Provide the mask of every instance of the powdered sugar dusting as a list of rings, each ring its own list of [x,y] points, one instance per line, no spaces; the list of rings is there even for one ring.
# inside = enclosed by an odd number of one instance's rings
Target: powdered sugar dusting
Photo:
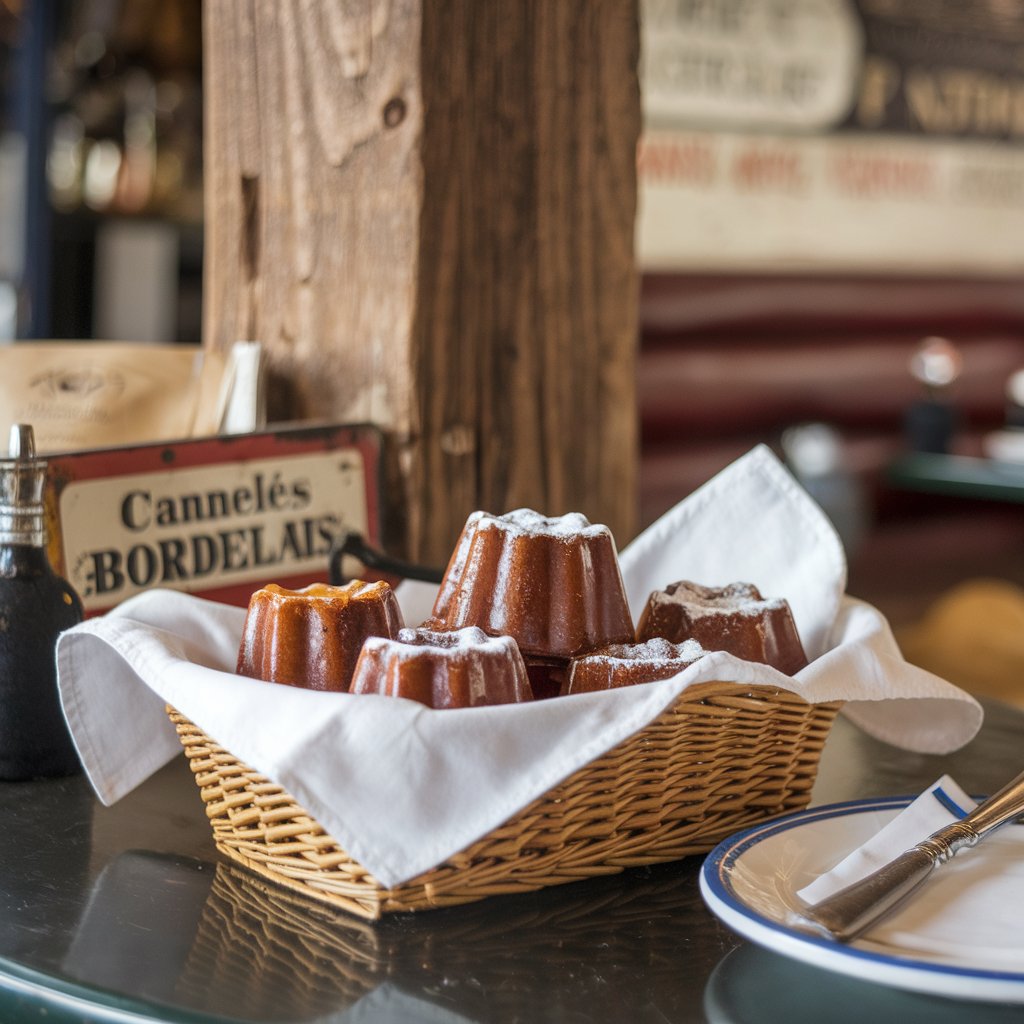
[[[662,592],[651,595],[654,600],[684,605],[692,621],[707,616],[725,614],[758,617],[765,613],[783,608],[787,603],[781,598],[763,598],[756,586],[742,582],[735,582],[719,588],[705,586],[687,581],[681,581],[670,585]]]
[[[419,657],[432,651],[444,654],[469,653],[475,651],[492,655],[501,655],[507,653],[510,647],[516,649],[515,641],[509,636],[491,637],[478,627],[472,626],[453,631],[438,631],[421,628],[404,628],[399,631],[395,640],[379,637],[370,637],[365,641],[363,650],[384,653],[390,658],[406,659]]]
[[[682,667],[693,663],[708,653],[697,640],[689,639],[680,644],[674,644],[662,638],[654,638],[642,643],[609,645],[578,659],[579,662],[588,662],[611,666],[617,663],[642,662],[657,667],[678,664]]]
[[[528,508],[521,508],[499,516],[490,515],[486,513],[473,513],[477,521],[477,529],[497,529],[510,534],[531,537],[544,536],[568,539],[582,535],[591,539],[608,533],[608,528],[600,524],[591,524],[583,514],[576,512],[550,518]]]

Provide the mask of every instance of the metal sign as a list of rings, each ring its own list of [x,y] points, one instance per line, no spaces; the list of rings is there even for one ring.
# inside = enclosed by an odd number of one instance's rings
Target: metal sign
[[[381,436],[374,426],[329,426],[286,429],[241,435],[49,456],[47,500],[51,558],[79,593],[87,614],[102,613],[128,597],[154,587],[167,587],[234,604],[246,604],[252,592],[270,581],[292,588],[327,579],[329,556],[335,535],[355,529],[374,543],[379,540]]]

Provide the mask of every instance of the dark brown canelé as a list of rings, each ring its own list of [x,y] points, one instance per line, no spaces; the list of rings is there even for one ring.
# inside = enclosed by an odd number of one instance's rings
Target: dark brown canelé
[[[316,690],[347,692],[363,642],[370,636],[394,637],[403,626],[402,615],[391,587],[385,582],[367,583],[357,580],[338,587],[316,582],[300,590],[289,590],[271,583],[252,594],[248,610],[236,670],[240,675]]]
[[[669,678],[680,673],[707,653],[696,640],[688,640],[678,645],[661,638],[653,638],[642,643],[610,645],[572,660],[563,694],[574,694],[619,688]]]
[[[692,638],[708,651],[724,651],[742,659],[769,665],[790,676],[808,664],[788,603],[782,598],[764,599],[755,585],[739,582],[718,588],[681,580],[650,596],[637,627],[637,641],[660,637],[677,644]]]
[[[515,641],[508,637],[491,637],[475,626],[454,631],[442,632],[421,628],[400,630],[397,639],[371,638],[365,642],[354,673],[350,692],[404,697],[438,709],[472,707],[528,701],[533,699],[523,660]]]
[[[606,526],[594,525],[578,512],[550,518],[526,508],[499,516],[477,511],[468,518],[446,571],[428,626],[446,631],[475,625],[492,636],[513,636],[526,661],[537,697],[557,694],[570,658],[609,644],[632,641],[633,629],[613,538]]]

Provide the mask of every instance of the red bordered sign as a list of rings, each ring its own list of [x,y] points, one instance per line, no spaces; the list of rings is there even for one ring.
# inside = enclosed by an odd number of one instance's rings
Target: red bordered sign
[[[270,581],[292,588],[327,579],[329,555],[334,537],[341,531],[357,530],[373,544],[379,543],[381,435],[375,427],[361,425],[290,428],[250,434],[48,456],[47,506],[51,559],[80,594],[87,615],[95,615],[144,590],[163,586],[234,604],[246,605],[253,590]]]

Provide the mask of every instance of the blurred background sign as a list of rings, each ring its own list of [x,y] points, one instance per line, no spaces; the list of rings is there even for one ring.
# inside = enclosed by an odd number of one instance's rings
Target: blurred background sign
[[[648,0],[643,4],[643,80],[646,128],[640,154],[641,206],[638,224],[639,260],[645,270],[1017,274],[1024,265],[1019,239],[1024,231],[1024,5],[1003,0],[715,0],[688,3]]]

